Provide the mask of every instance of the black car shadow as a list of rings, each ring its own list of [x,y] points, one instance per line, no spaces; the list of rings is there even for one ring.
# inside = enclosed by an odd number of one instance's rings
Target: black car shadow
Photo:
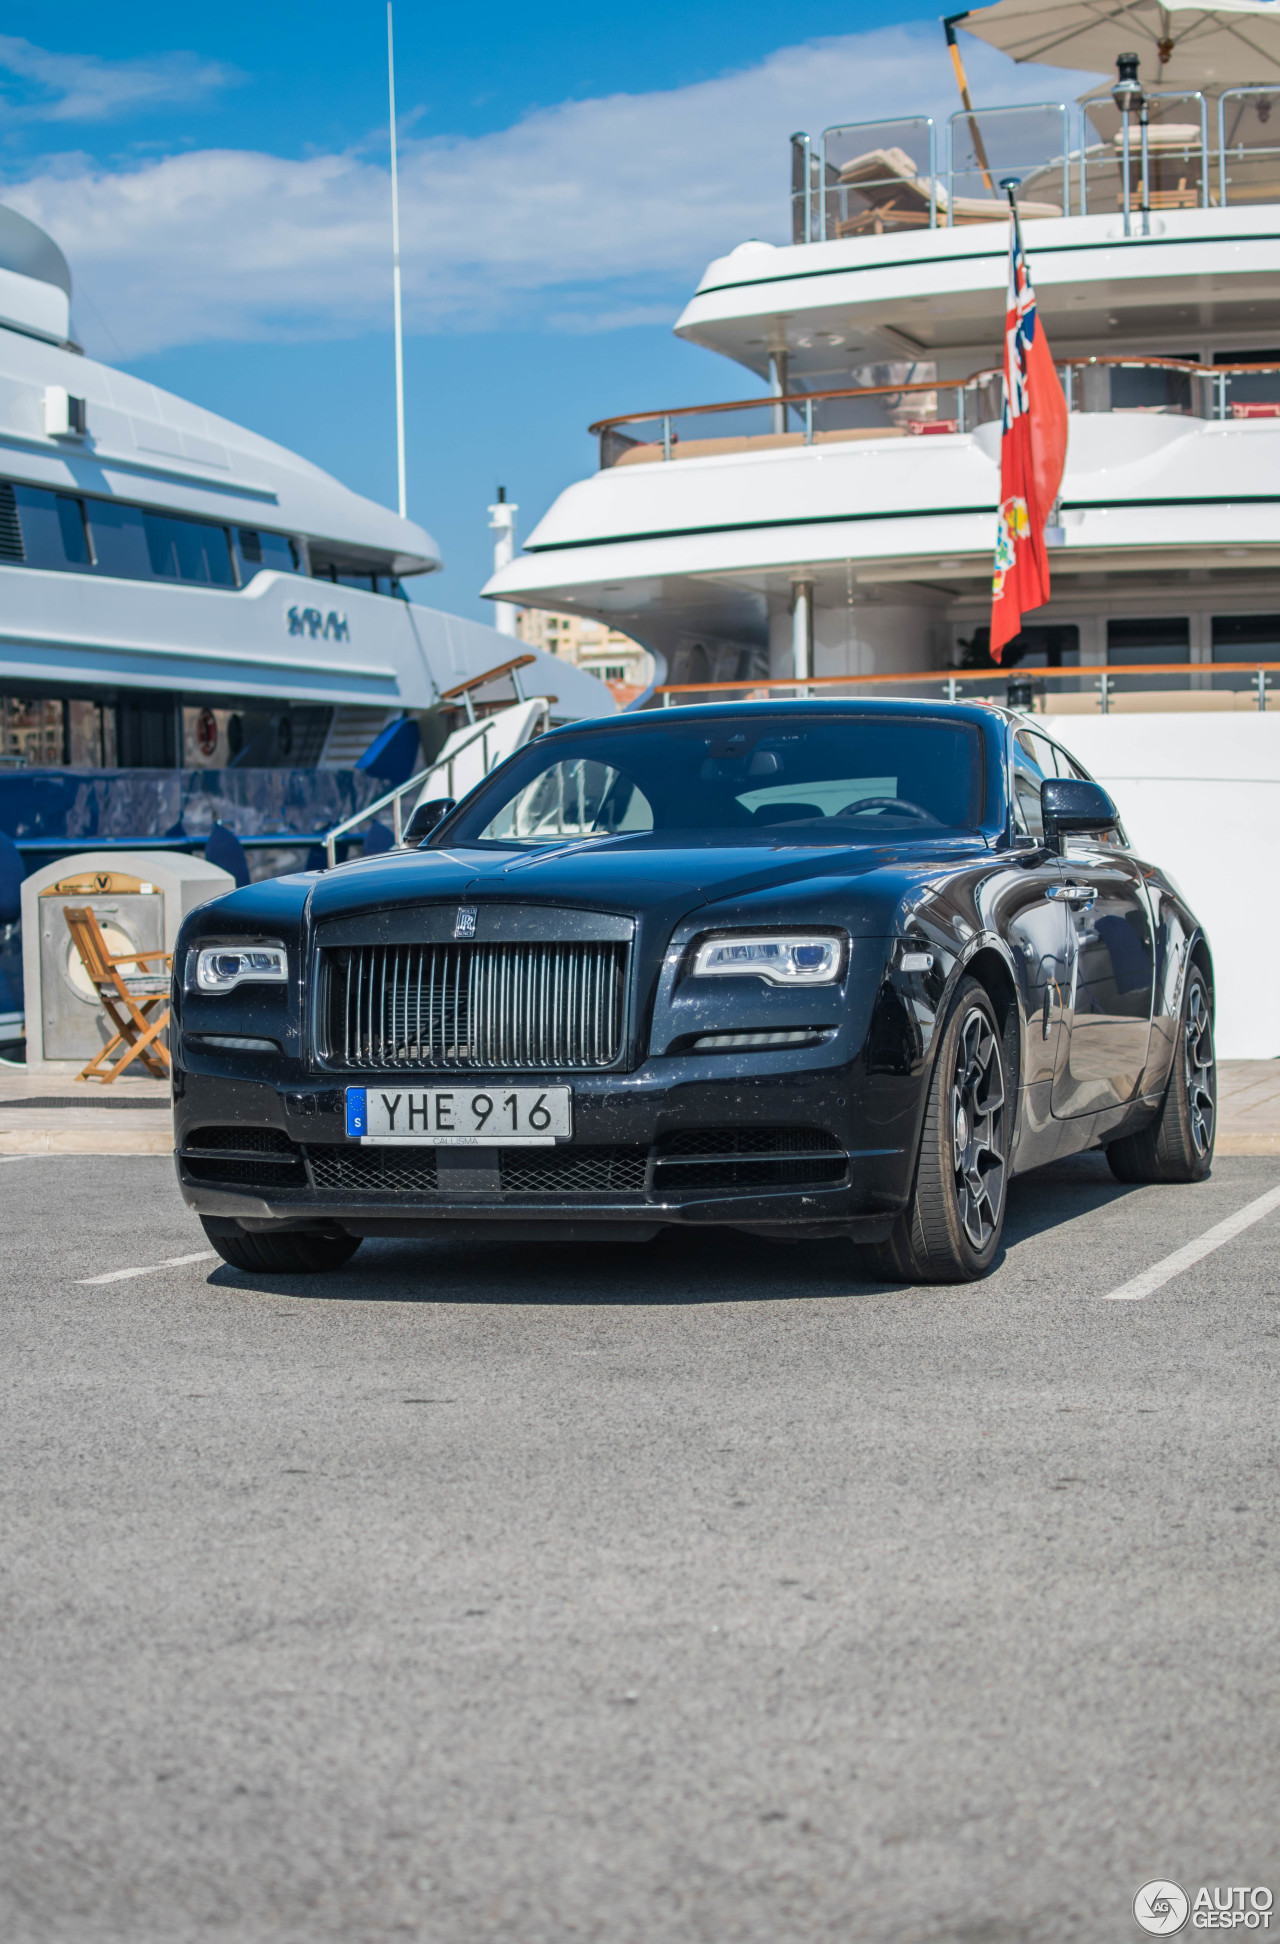
[[[902,1295],[904,1286],[869,1273],[845,1241],[774,1242],[724,1229],[671,1228],[648,1242],[455,1242],[419,1238],[370,1240],[345,1269],[317,1276],[241,1272],[223,1264],[208,1277],[211,1286],[331,1302],[404,1302],[543,1307],[654,1307]],[[1042,1233],[1096,1211],[1137,1191],[1115,1180],[1100,1152],[1048,1165],[1011,1183],[1003,1244],[991,1271],[997,1274],[1009,1250]]]
[[[1053,1162],[1017,1177],[1010,1185],[1003,1240],[1005,1248],[1141,1192],[1141,1185],[1120,1183],[1113,1175],[1101,1149]]]

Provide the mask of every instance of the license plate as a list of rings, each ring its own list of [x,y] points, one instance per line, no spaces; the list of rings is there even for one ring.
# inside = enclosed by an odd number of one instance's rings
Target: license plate
[[[439,1088],[351,1087],[346,1090],[347,1134],[365,1144],[402,1144],[506,1146],[549,1145],[572,1134],[572,1095],[570,1087],[532,1088]]]

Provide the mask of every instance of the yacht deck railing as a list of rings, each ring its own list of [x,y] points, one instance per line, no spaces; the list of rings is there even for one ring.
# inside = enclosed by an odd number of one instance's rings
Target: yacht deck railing
[[[1267,709],[1272,677],[1280,673],[1280,661],[1153,662],[1124,665],[1081,663],[1059,667],[1015,664],[1006,669],[940,669],[886,673],[670,684],[654,687],[655,706],[667,707],[734,700],[765,701],[776,695],[795,699],[876,694],[953,702],[968,699],[993,702],[1029,713],[1054,711],[1046,707],[1050,690],[1061,684],[1066,712],[1109,712],[1114,709]]]
[[[1153,211],[1280,202],[1280,116],[1271,124],[1280,96],[1277,86],[1228,88],[1215,99],[1216,141],[1211,135],[1210,99],[1201,91],[1161,88],[1145,90],[1143,112],[1122,113],[1108,89],[1099,89],[1073,108],[1064,103],[1020,104],[954,112],[941,128],[931,116],[899,117],[829,126],[816,139],[802,132],[791,137],[792,243],[1007,220],[1008,204],[1000,183],[1016,177],[1023,219],[1123,212],[1125,234],[1141,234]]]
[[[926,378],[903,383],[789,393],[619,415],[593,423],[588,430],[600,440],[600,468],[806,446],[967,432],[1003,416],[1003,378],[999,370],[988,368],[957,379]],[[1280,363],[1205,364],[1166,356],[1137,357],[1118,354],[1064,362],[1058,368],[1070,412],[1184,416],[1212,420],[1280,418]]]

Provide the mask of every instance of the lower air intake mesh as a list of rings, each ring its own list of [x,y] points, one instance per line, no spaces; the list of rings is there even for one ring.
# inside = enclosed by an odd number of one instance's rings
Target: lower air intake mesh
[[[387,1148],[328,1145],[309,1147],[308,1157],[316,1188],[356,1194],[418,1193],[437,1191],[436,1150],[428,1148]]]
[[[565,1148],[537,1151],[502,1149],[500,1162],[502,1191],[515,1194],[638,1193],[644,1189],[648,1149],[643,1146]]]
[[[656,1150],[654,1181],[657,1192],[684,1190],[718,1191],[830,1185],[844,1180],[847,1162],[838,1142],[826,1130],[807,1128],[750,1128],[677,1130],[661,1139]]]
[[[283,1131],[274,1128],[227,1126],[198,1128],[187,1136],[186,1151],[223,1151],[296,1157],[300,1151]]]
[[[212,1184],[259,1187],[267,1194],[284,1187],[306,1187],[307,1179],[301,1151],[282,1130],[259,1127],[214,1126],[196,1129],[188,1135],[182,1151],[182,1165],[192,1178]]]
[[[711,1156],[716,1157],[832,1152],[840,1152],[839,1143],[826,1130],[790,1127],[741,1127],[726,1129],[696,1129],[680,1130],[661,1137],[658,1146],[658,1158]]]

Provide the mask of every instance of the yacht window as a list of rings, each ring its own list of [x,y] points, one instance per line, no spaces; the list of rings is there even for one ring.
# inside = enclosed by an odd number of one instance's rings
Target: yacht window
[[[95,559],[100,570],[111,577],[149,579],[152,573],[143,526],[141,508],[95,499],[89,502],[89,521]]]
[[[311,551],[311,576],[356,590],[400,598],[406,598],[398,580],[384,569],[380,570],[367,563],[326,555],[313,545]]]
[[[104,746],[104,716],[107,712],[96,701],[70,700],[65,703],[66,760],[72,769],[99,768],[107,766],[107,752]],[[110,758],[114,764],[114,741]]]
[[[57,570],[87,568],[92,564],[83,501],[77,497],[22,485],[8,488],[13,495],[20,534],[18,557],[33,567]]]
[[[1006,645],[1000,665],[1002,669],[1048,667],[1075,667],[1080,660],[1079,627],[1075,624],[1032,624],[1025,627]],[[969,651],[964,665],[985,668],[990,660],[990,626],[982,623],[969,638],[959,637],[959,647]]]
[[[152,571],[159,577],[204,584],[231,586],[236,584],[227,529],[212,523],[143,511],[143,521]]]
[[[65,760],[64,703],[58,698],[0,697],[0,753],[8,762],[27,767],[59,767]]]
[[[1140,666],[1146,664],[1181,663],[1190,662],[1189,621],[1185,616],[1109,620],[1107,627],[1107,658],[1109,664],[1120,666]]]
[[[239,528],[237,534],[240,557],[244,567],[243,579],[247,581],[260,569],[289,573],[299,572],[301,565],[300,553],[296,541],[289,536],[264,530]]]
[[[1280,659],[1280,614],[1251,614],[1212,617],[1212,654],[1214,662],[1247,661],[1267,661]]]
[[[176,766],[178,711],[172,699],[166,696],[142,695],[117,703],[116,724],[118,763],[121,768],[147,768],[170,769]]]

